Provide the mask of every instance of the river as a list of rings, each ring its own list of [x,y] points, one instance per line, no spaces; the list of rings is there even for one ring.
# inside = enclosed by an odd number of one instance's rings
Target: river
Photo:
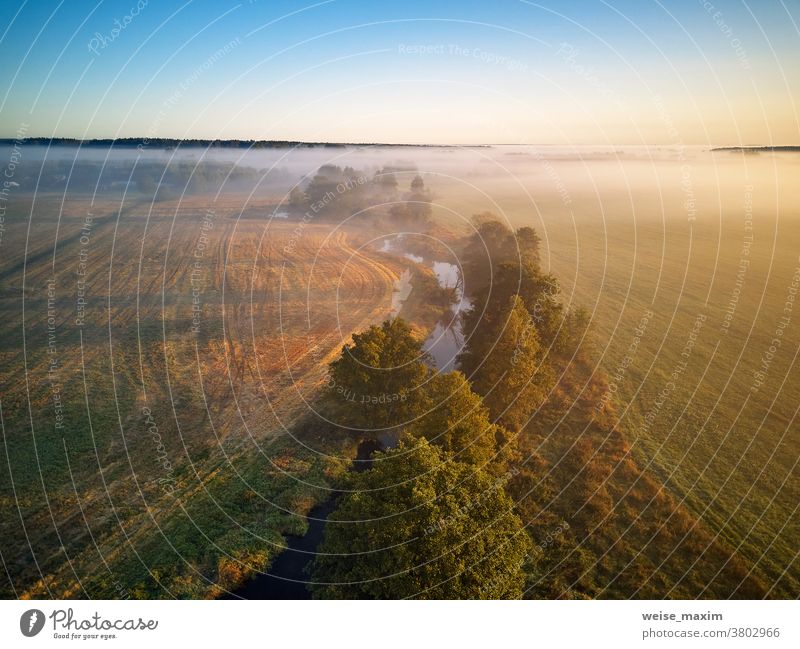
[[[287,547],[274,560],[267,573],[262,573],[248,581],[225,599],[310,599],[310,593],[306,585],[309,578],[308,568],[323,537],[327,518],[335,508],[339,492],[332,492],[329,498],[312,508],[308,515],[308,530],[303,536],[286,535]],[[431,267],[442,287],[456,289],[456,302],[451,306],[452,316],[447,322],[439,322],[424,343],[423,347],[430,355],[436,368],[440,371],[451,371],[463,343],[460,313],[470,307],[470,300],[463,295],[458,266],[449,262],[431,261]],[[396,446],[398,442],[396,433],[387,432],[379,434],[378,439],[366,439],[359,444],[352,470],[359,472],[369,469],[375,452]],[[392,303],[392,312],[395,317],[413,288],[410,270],[406,269],[396,283]],[[383,251],[402,251],[401,242],[398,236],[393,240],[385,240]],[[405,251],[404,257],[415,263],[426,263],[424,258]]]
[[[332,492],[328,499],[312,508],[308,515],[308,530],[303,536],[286,535],[287,546],[276,558],[266,573],[261,573],[244,584],[224,599],[274,599],[289,600],[310,599],[311,595],[306,585],[309,578],[307,569],[314,557],[317,549],[323,538],[325,526],[328,517],[335,508],[340,492]],[[372,438],[359,443],[357,454],[352,470],[358,472],[368,470],[372,462],[372,456],[374,452],[387,448],[387,444]],[[392,444],[391,438],[387,438],[388,443]]]
[[[460,314],[471,307],[471,300],[465,296],[458,266],[450,262],[435,260],[430,261],[421,256],[412,253],[404,249],[402,234],[384,239],[380,251],[397,253],[415,263],[427,265],[432,269],[441,287],[455,289],[456,293],[456,301],[451,307],[451,317],[438,323],[424,342],[423,347],[430,355],[437,370],[444,372],[454,369],[456,356],[460,353],[464,342]],[[406,269],[395,283],[392,299],[392,316],[398,316],[403,304],[414,288],[410,270]]]

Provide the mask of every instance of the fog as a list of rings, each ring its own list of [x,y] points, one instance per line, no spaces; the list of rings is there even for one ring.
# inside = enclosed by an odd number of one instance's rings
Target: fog
[[[352,146],[348,145],[287,147],[261,149],[192,147],[178,149],[121,147],[23,145],[21,158],[26,164],[41,165],[42,161],[65,161],[81,163],[129,164],[133,162],[200,162],[223,163],[263,170],[282,169],[296,175],[307,175],[326,163],[369,170],[388,166],[416,166],[425,172],[476,177],[509,176],[536,177],[553,165],[566,182],[574,173],[599,174],[595,180],[636,180],[649,170],[662,170],[674,165],[696,166],[703,173],[717,169],[722,173],[733,168],[776,169],[788,165],[796,167],[800,161],[800,153],[763,151],[747,153],[735,150],[714,150],[708,147],[658,146],[574,146],[497,145],[476,147],[402,146]],[[11,159],[14,145],[4,145],[0,150],[3,160]]]
[[[770,217],[794,218],[798,213],[798,192],[795,181],[800,170],[800,153],[714,151],[707,147],[660,146],[654,147],[575,146],[571,147],[502,145],[477,147],[345,146],[288,147],[263,149],[215,148],[156,149],[24,145],[5,147],[0,153],[8,162],[5,176],[17,192],[52,190],[80,192],[111,184],[127,184],[134,167],[151,175],[146,186],[128,188],[148,193],[177,167],[184,171],[172,180],[178,189],[187,189],[187,193],[287,193],[293,186],[306,182],[320,166],[328,164],[351,168],[370,176],[386,167],[401,169],[398,179],[402,187],[402,174],[420,173],[433,193],[437,212],[442,218],[466,224],[473,213],[491,211],[515,223],[539,220],[542,227],[547,219],[681,219],[688,222],[718,220],[719,213],[741,204],[743,193],[752,193],[758,206],[770,212]],[[179,187],[202,168],[208,181],[199,186]]]

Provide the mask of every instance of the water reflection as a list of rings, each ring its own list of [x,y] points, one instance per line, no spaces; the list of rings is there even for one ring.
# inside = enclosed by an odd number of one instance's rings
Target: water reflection
[[[429,262],[422,256],[403,250],[402,234],[385,238],[379,251],[401,253],[405,258],[420,264],[429,264],[435,275],[440,287],[454,290],[456,299],[451,308],[451,317],[445,322],[439,322],[424,342],[423,349],[429,353],[434,365],[439,371],[446,372],[454,369],[456,356],[461,352],[464,341],[460,314],[471,307],[471,302],[464,294],[459,265],[448,262],[436,260]],[[392,298],[392,317],[397,317],[412,289],[410,269],[406,269],[395,283]]]

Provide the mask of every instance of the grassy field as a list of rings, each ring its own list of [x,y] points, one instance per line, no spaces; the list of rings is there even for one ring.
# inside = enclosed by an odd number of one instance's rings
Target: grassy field
[[[620,418],[619,428],[630,442],[632,457],[715,536],[738,552],[775,595],[796,597],[800,591],[797,539],[800,534],[800,468],[800,424],[797,419],[800,388],[797,355],[800,345],[800,307],[784,312],[800,267],[800,203],[793,180],[800,168],[797,157],[767,156],[757,159],[721,154],[714,160],[691,160],[693,211],[686,209],[687,194],[680,191],[682,162],[621,164],[616,172],[582,171],[574,162],[554,163],[549,168],[534,160],[525,168],[510,167],[517,177],[484,174],[473,181],[481,192],[453,186],[439,189],[440,215],[456,223],[476,211],[491,210],[506,217],[512,224],[536,226],[543,238],[543,261],[561,280],[565,301],[585,306],[591,312],[599,363],[616,387],[615,401]],[[764,378],[756,375],[776,336],[781,340]],[[641,337],[635,333],[648,309],[654,313]]]

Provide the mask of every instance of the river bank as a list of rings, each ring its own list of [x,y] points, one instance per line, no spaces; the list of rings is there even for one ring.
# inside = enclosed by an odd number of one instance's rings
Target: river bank
[[[291,600],[310,599],[311,595],[307,587],[308,579],[308,568],[316,553],[316,549],[322,541],[328,516],[334,511],[340,492],[332,492],[327,499],[310,510],[308,516],[308,527],[304,536],[286,535],[287,547],[275,558],[267,573],[262,573],[251,579],[224,599],[272,599]],[[365,471],[370,468],[373,454],[394,445],[389,437],[382,440],[366,439],[359,444],[357,454],[351,470],[357,472]]]
[[[260,574],[247,582],[231,594],[228,598],[258,599],[310,599],[311,595],[307,587],[309,577],[308,569],[323,538],[328,516],[334,511],[340,492],[332,492],[328,499],[309,510],[307,532],[302,536],[286,535],[287,546],[275,559],[266,573]],[[430,356],[432,366],[440,372],[446,372],[454,369],[456,357],[461,350],[464,341],[460,314],[470,307],[470,300],[465,297],[459,268],[456,264],[436,260],[430,261],[403,249],[401,236],[384,240],[382,251],[401,254],[411,262],[429,267],[433,272],[440,287],[454,291],[455,300],[450,309],[451,316],[443,321],[439,321],[424,342],[423,348]],[[351,470],[356,472],[369,470],[374,452],[395,447],[399,441],[395,432],[384,432],[360,442]],[[410,270],[406,270],[396,282],[392,303],[392,316],[397,316],[414,288]]]

